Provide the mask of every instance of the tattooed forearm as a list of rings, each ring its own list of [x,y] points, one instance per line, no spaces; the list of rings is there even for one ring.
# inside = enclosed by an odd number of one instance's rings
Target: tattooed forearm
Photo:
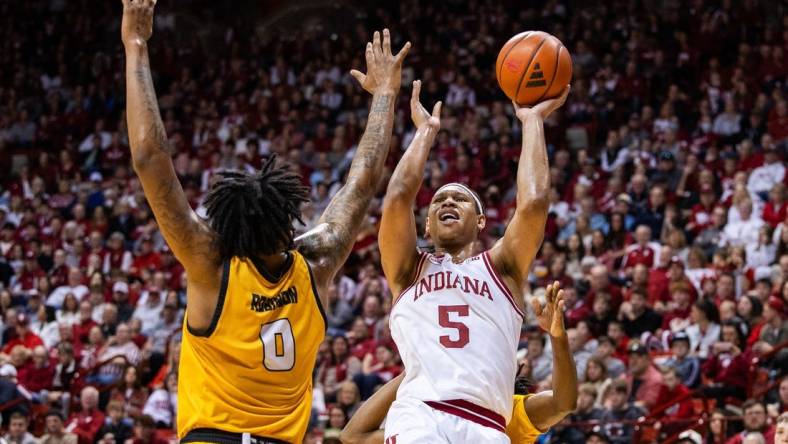
[[[166,133],[159,111],[148,60],[147,47],[143,44],[126,46],[126,86],[128,134],[134,168],[140,180],[147,200],[159,225],[160,230],[177,257],[192,275],[197,276],[203,273],[211,274],[212,267],[217,266],[218,256],[214,247],[215,233],[192,210],[175,173],[169,151]]]
[[[146,46],[139,46],[127,50],[127,117],[129,125],[129,134],[132,156],[138,159],[158,150],[169,154],[167,137],[159,110],[148,59]]]
[[[390,145],[394,114],[395,95],[374,95],[365,131],[358,145],[348,176],[347,182],[330,203],[321,217],[320,222],[326,224],[321,231],[305,237],[300,244],[301,251],[316,265],[314,270],[319,284],[324,284],[333,278],[337,270],[346,259],[366,216],[366,212],[380,181]]]

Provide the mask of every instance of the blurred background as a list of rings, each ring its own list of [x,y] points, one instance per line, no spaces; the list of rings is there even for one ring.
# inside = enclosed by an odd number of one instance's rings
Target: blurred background
[[[742,442],[746,435],[773,443],[774,418],[788,406],[786,343],[788,339],[788,231],[786,183],[788,4],[785,0],[697,1],[438,1],[432,2],[159,0],[150,48],[152,69],[176,170],[194,208],[202,215],[202,199],[218,170],[257,168],[268,155],[278,153],[313,189],[300,231],[310,229],[342,182],[365,124],[369,97],[347,73],[352,68],[364,70],[363,51],[374,30],[390,27],[395,49],[409,40],[414,45],[406,61],[389,162],[389,175],[413,134],[408,103],[411,80],[422,79],[425,106],[444,100],[442,129],[430,158],[417,210],[420,228],[430,195],[443,183],[460,180],[478,191],[485,201],[488,223],[477,247],[485,249],[501,236],[512,211],[521,130],[492,72],[499,49],[512,35],[532,28],[546,31],[561,39],[574,58],[573,89],[565,106],[545,123],[552,178],[551,206],[544,244],[529,278],[527,298],[541,296],[548,281],[559,280],[567,290],[567,323],[581,384],[579,410],[538,442]],[[1,325],[0,410],[8,442],[153,443],[174,441],[178,355],[185,295],[183,270],[165,245],[131,167],[125,121],[124,56],[120,38],[121,1],[78,0],[0,1],[0,297]],[[337,442],[338,433],[362,401],[403,369],[387,326],[391,295],[381,274],[376,236],[384,180],[353,252],[330,292],[328,336],[316,362],[313,419],[306,442]],[[551,389],[551,350],[529,318],[521,334],[520,371],[534,391]]]

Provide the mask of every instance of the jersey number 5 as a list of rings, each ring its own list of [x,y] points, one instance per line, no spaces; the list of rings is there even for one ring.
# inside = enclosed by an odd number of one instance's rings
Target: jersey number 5
[[[467,325],[461,322],[450,321],[450,313],[456,313],[458,317],[467,317],[469,314],[469,305],[453,305],[451,306],[438,306],[439,321],[439,325],[445,328],[457,329],[458,335],[457,339],[452,339],[451,335],[444,335],[439,338],[441,344],[446,348],[462,348],[469,343],[469,330]]]
[[[291,324],[287,318],[284,318],[262,325],[260,333],[260,338],[263,345],[263,363],[265,368],[270,371],[289,371],[294,367],[295,359],[295,342]]]

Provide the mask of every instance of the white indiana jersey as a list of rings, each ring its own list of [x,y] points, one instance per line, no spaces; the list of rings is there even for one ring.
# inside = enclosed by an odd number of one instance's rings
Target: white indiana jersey
[[[493,411],[510,421],[516,372],[516,354],[523,318],[523,314],[499,275],[494,271],[488,252],[467,259],[461,263],[454,263],[450,255],[421,254],[416,279],[401,295],[391,310],[390,321],[391,333],[404,363],[406,375],[397,393],[397,399],[411,398],[423,401],[464,400]]]

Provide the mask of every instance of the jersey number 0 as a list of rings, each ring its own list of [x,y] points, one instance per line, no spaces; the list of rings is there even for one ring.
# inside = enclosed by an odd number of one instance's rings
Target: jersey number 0
[[[262,325],[260,333],[260,338],[263,345],[263,364],[266,369],[270,371],[289,371],[294,367],[295,361],[295,341],[291,325],[287,318],[283,318]]]

